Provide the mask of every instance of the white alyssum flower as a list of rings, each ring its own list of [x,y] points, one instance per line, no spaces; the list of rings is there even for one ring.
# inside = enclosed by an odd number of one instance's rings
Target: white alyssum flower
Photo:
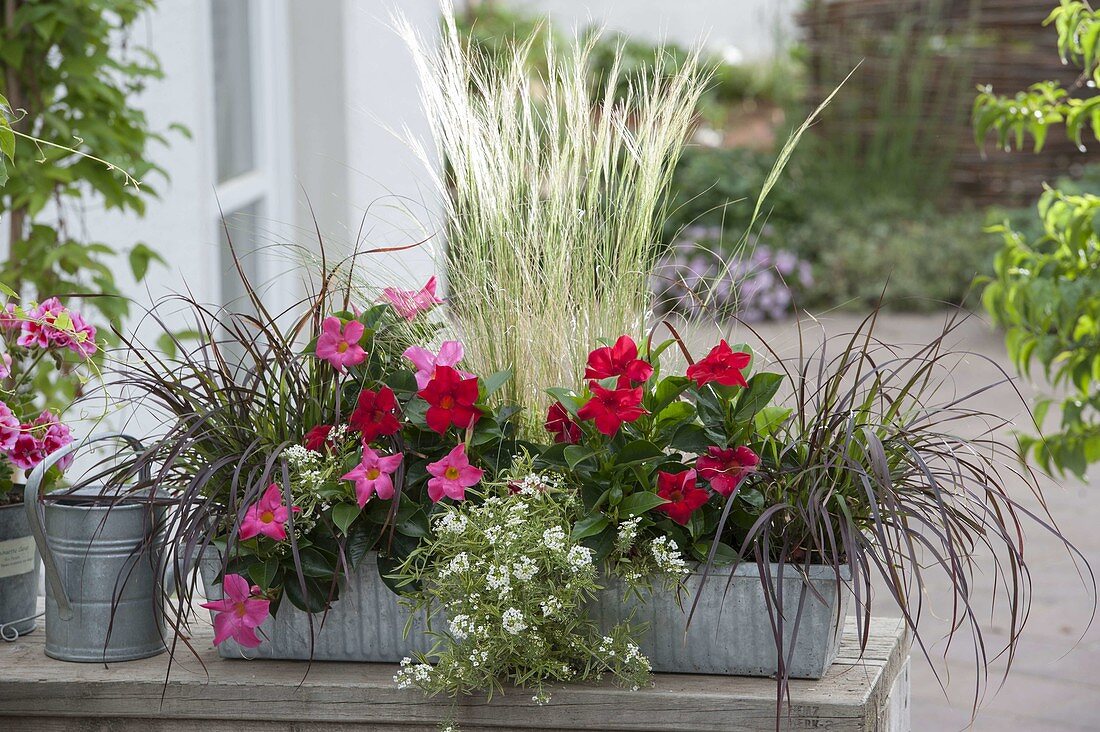
[[[650,554],[654,559],[660,571],[670,576],[677,577],[688,574],[689,569],[676,542],[668,536],[660,536],[653,540],[649,546]]]
[[[460,614],[453,617],[449,622],[451,635],[457,640],[461,641],[465,639],[470,635],[476,633],[476,629],[471,619],[466,614]]]
[[[544,690],[540,690],[532,696],[532,700],[536,705],[540,706],[548,704],[551,699],[551,694]]]
[[[555,596],[551,596],[541,603],[541,610],[544,617],[552,617],[563,610],[563,604],[560,599]]]
[[[502,625],[507,632],[513,635],[517,635],[528,627],[525,619],[521,611],[515,608],[509,608],[502,614]]]
[[[578,545],[572,547],[569,551],[566,558],[566,562],[574,572],[579,572],[592,566],[593,562],[593,554],[591,549]]]
[[[642,516],[637,516],[623,522],[619,525],[616,540],[616,548],[621,552],[627,552],[632,548],[637,538]]]
[[[558,526],[544,531],[542,536],[545,546],[550,550],[556,552],[560,552],[564,550],[566,533],[562,527]]]
[[[430,679],[433,668],[430,664],[420,663],[415,665],[410,657],[404,657],[400,664],[401,667],[394,677],[394,681],[400,689],[404,689],[421,685],[427,683]]]
[[[470,570],[470,565],[469,558],[466,552],[460,552],[451,559],[447,566],[440,570],[440,576],[444,578]]]
[[[531,580],[538,572],[538,565],[531,557],[523,557],[512,565],[512,573],[515,579],[519,581],[524,582]]]
[[[506,566],[494,566],[490,567],[486,576],[486,583],[489,588],[496,591],[501,598],[507,597],[511,591],[511,581],[509,568]]]
[[[468,525],[468,520],[463,514],[455,512],[447,512],[436,520],[435,525],[437,533],[444,534],[458,535],[464,533]]]

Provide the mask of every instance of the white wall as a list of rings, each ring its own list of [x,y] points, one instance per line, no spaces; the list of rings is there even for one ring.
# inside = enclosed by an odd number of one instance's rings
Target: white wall
[[[720,51],[732,46],[746,60],[765,59],[777,53],[777,39],[790,37],[794,27],[794,14],[800,6],[800,0],[495,0],[503,5],[550,14],[554,20],[567,26],[584,25],[591,23],[605,24],[608,28],[655,41],[668,40],[684,45],[690,45],[705,38],[708,45]]]
[[[432,251],[441,247],[439,231],[439,199],[422,164],[400,138],[406,128],[419,139],[429,139],[428,125],[420,105],[417,77],[408,50],[392,28],[391,15],[398,9],[429,38],[439,28],[438,0],[345,0],[344,36],[347,110],[346,121],[349,223],[356,228],[365,215],[369,244],[376,246],[402,245],[431,238],[424,246],[404,252],[371,256],[364,261],[364,269],[380,284],[403,282],[408,286],[422,283],[435,269]]]

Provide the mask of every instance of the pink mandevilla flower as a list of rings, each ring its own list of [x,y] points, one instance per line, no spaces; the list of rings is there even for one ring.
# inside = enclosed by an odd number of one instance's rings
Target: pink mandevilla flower
[[[382,298],[394,307],[399,315],[408,320],[414,319],[419,313],[431,310],[435,305],[444,302],[436,296],[437,284],[437,278],[433,275],[419,291],[409,290],[402,290],[395,288],[385,288],[382,293]]]
[[[395,491],[391,476],[398,468],[403,458],[401,454],[385,456],[379,456],[372,448],[364,446],[361,463],[342,477],[343,480],[354,481],[358,504],[361,509],[374,494],[381,499],[391,499]]]
[[[357,365],[365,360],[367,352],[358,344],[365,330],[361,322],[353,320],[345,324],[339,317],[331,316],[325,318],[322,324],[322,333],[317,340],[316,355],[334,367],[338,372],[343,373],[347,367]]]
[[[200,606],[216,613],[213,621],[215,631],[214,644],[217,645],[231,638],[243,647],[252,648],[259,646],[261,642],[255,631],[269,616],[270,601],[259,597],[260,591],[258,586],[250,586],[247,580],[239,574],[226,574],[222,583],[223,599],[204,603]]]
[[[277,541],[286,540],[285,524],[289,518],[291,510],[297,513],[301,509],[294,505],[289,510],[283,502],[283,496],[281,488],[277,483],[271,483],[261,498],[247,509],[240,527],[239,536],[241,540],[246,540],[262,534]]]
[[[412,346],[406,349],[403,354],[417,369],[415,376],[418,389],[424,389],[435,375],[437,367],[442,366],[456,367],[464,356],[464,348],[460,341],[443,341],[438,354],[427,349],[416,346]],[[473,378],[473,374],[456,369],[463,379]]]
[[[465,489],[477,484],[482,478],[484,471],[471,465],[465,450],[465,444],[459,444],[442,459],[427,466],[428,472],[433,476],[428,482],[428,492],[432,502],[437,502],[445,496],[457,501],[465,500]]]

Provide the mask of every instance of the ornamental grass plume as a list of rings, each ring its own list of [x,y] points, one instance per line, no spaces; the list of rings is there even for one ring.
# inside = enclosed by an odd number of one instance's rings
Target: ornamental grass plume
[[[515,377],[499,396],[524,408],[526,433],[539,435],[549,402],[543,390],[546,384],[574,384],[590,350],[608,333],[641,333],[651,309],[650,278],[658,256],[671,176],[693,124],[695,108],[708,79],[695,52],[676,66],[659,57],[649,72],[626,81],[618,57],[597,84],[591,83],[591,56],[597,37],[573,41],[562,54],[548,46],[546,75],[533,79],[527,61],[531,43],[518,45],[507,60],[489,59],[460,43],[451,0],[442,0],[443,30],[440,44],[425,39],[403,16],[394,21],[414,58],[438,156],[410,136],[409,143],[433,173],[445,207],[450,303],[474,369],[513,367]]]

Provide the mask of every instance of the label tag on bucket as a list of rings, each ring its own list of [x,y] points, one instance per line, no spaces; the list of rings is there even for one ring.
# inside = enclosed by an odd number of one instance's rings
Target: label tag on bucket
[[[36,545],[33,537],[23,537],[10,540],[0,541],[0,578],[14,576],[32,572],[35,568],[35,559]]]

